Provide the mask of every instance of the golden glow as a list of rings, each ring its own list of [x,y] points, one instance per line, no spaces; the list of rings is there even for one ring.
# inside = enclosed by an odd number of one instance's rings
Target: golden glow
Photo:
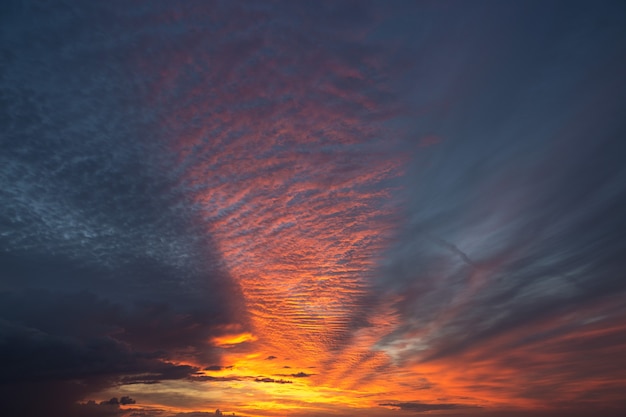
[[[234,345],[257,340],[257,337],[247,332],[242,332],[244,333],[232,334],[226,335],[212,338],[211,340],[214,345],[221,347],[230,347]]]
[[[188,107],[176,105],[164,118],[162,127],[174,137],[169,151],[177,157],[181,185],[200,220],[197,225],[211,239],[228,275],[239,283],[249,321],[219,330],[220,336],[208,339],[207,356],[220,363],[196,365],[201,369],[194,381],[165,381],[147,388],[130,385],[118,388],[144,404],[156,403],[157,392],[165,410],[236,412],[238,416],[279,416],[300,412],[332,414],[332,406],[345,411],[344,415],[376,415],[383,403],[408,402],[455,404],[488,408],[537,408],[540,403],[525,399],[522,389],[538,382],[514,367],[522,357],[534,366],[546,368],[553,357],[532,346],[510,351],[522,331],[509,340],[491,339],[444,359],[423,362],[422,350],[431,346],[421,338],[435,337],[460,312],[443,305],[441,314],[414,333],[393,338],[403,325],[399,312],[403,298],[380,294],[372,287],[381,256],[388,248],[398,225],[398,206],[392,207],[395,180],[403,174],[409,154],[392,151],[395,132],[385,124],[387,107],[376,117],[376,101],[350,90],[349,84],[328,82],[329,71],[368,83],[370,75],[340,59],[326,59],[320,54],[319,69],[293,79],[275,72],[279,64],[249,66],[248,58],[240,62],[242,71],[249,67],[251,72],[235,75],[239,82],[226,89],[214,88],[209,99],[203,88],[222,84],[205,72],[198,72],[187,97],[177,97],[176,103],[195,103]],[[489,268],[473,273],[467,290],[455,301],[459,306],[490,284]],[[173,68],[152,91],[168,91],[186,78],[188,68]],[[421,148],[434,147],[442,140],[437,136],[426,136],[416,145]],[[234,74],[228,60],[212,59],[211,63],[226,74]],[[168,59],[172,62],[193,62],[197,57],[184,49],[178,52],[185,59]],[[376,97],[389,95],[381,85],[367,84]],[[270,97],[271,105],[256,107],[251,104]],[[312,91],[327,94],[320,100],[308,99]],[[492,352],[504,352],[499,362]],[[353,109],[370,108],[366,115]],[[272,86],[271,94],[264,90],[266,84]],[[277,97],[294,97],[289,100],[273,100]],[[570,387],[572,395],[582,389]],[[251,86],[246,80],[258,80]]]

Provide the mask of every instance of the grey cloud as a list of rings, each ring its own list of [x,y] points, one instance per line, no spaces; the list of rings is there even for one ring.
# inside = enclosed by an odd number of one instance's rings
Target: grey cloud
[[[293,383],[292,381],[280,379],[276,379],[267,377],[258,377],[254,379],[255,382],[268,383],[286,384],[290,384]]]
[[[624,219],[626,171],[620,161],[626,150],[621,139],[625,132],[623,124],[616,122],[625,103],[626,91],[617,79],[626,67],[612,34],[616,27],[596,28],[590,19],[583,27],[564,29],[547,20],[540,23],[535,34],[524,38],[514,25],[499,34],[505,44],[494,45],[493,54],[464,56],[466,69],[482,61],[488,64],[485,71],[470,73],[466,90],[460,93],[441,86],[441,99],[454,99],[457,105],[444,114],[436,114],[415,122],[416,131],[435,132],[444,139],[435,146],[418,149],[406,180],[406,211],[394,245],[381,262],[380,291],[399,296],[395,306],[403,323],[379,345],[392,350],[394,340],[405,340],[410,347],[402,353],[395,351],[395,359],[427,360],[454,354],[497,335],[564,311],[571,311],[617,293],[624,294],[626,285],[620,273],[625,267],[626,244],[620,231],[626,227]],[[577,34],[590,32],[603,47],[598,49],[591,43],[584,44],[570,57],[576,68],[551,55],[537,56],[537,49],[508,49],[505,45],[533,45],[549,41],[552,49],[564,48]],[[576,102],[566,106],[565,97],[576,96]],[[578,14],[583,10],[574,8],[567,13]],[[554,74],[570,74],[562,80]]]
[[[136,404],[136,401],[131,398],[127,396],[124,396],[120,398],[114,397],[109,400],[103,401],[100,402],[100,405],[111,405],[115,406],[124,405]]]
[[[239,381],[246,378],[231,376],[224,376],[218,377],[207,375],[195,375],[197,376],[192,376],[190,379],[194,381],[211,381],[222,382],[235,381]]]
[[[433,403],[433,404],[417,402],[390,402],[388,403],[382,403],[378,405],[382,406],[395,407],[402,410],[417,412],[426,412],[440,410],[451,410],[460,409],[477,408],[479,407],[468,405],[457,404],[451,403],[439,403],[441,404]]]
[[[277,376],[286,377],[303,378],[307,378],[316,374],[310,374],[303,372],[297,372],[299,373],[285,374],[276,374]]]
[[[122,396],[119,401],[119,402],[121,405],[125,405],[136,404],[136,401],[128,396]]]
[[[0,100],[2,104],[0,149],[0,262],[2,269],[0,296],[0,354],[9,362],[0,372],[2,398],[17,398],[17,403],[10,415],[68,415],[104,411],[98,406],[72,409],[72,403],[113,384],[150,384],[165,380],[190,378],[198,369],[170,364],[170,359],[193,359],[195,363],[208,364],[219,361],[218,353],[208,344],[211,337],[221,335],[225,324],[247,325],[240,290],[225,270],[223,262],[193,202],[179,185],[182,174],[154,155],[164,151],[165,138],[155,127],[158,111],[147,111],[142,101],[143,75],[132,70],[133,43],[146,34],[132,23],[132,10],[80,2],[57,4],[36,1],[2,7]]]

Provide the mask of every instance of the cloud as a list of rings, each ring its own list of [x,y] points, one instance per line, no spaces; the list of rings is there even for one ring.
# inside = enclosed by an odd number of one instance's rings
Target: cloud
[[[476,406],[450,403],[430,404],[418,402],[392,402],[388,403],[384,403],[378,404],[381,406],[394,407],[402,410],[418,412],[424,412],[440,410],[452,410],[459,409],[476,408]]]
[[[127,396],[122,396],[119,401],[119,402],[121,405],[125,405],[136,404],[136,401],[131,398]]]
[[[255,382],[270,383],[285,384],[289,384],[293,383],[292,381],[280,379],[275,379],[267,377],[258,377],[254,379]]]
[[[190,378],[193,381],[215,381],[222,382],[235,381],[239,381],[246,378],[235,376],[224,376],[218,377],[207,375],[195,375]]]
[[[98,404],[103,405],[110,405],[114,406],[125,405],[136,404],[136,401],[131,398],[127,396],[124,396],[119,399],[116,397],[111,398],[110,400],[102,401]]]
[[[125,411],[120,408],[120,404],[117,398],[112,398],[109,400],[98,403],[93,401],[77,404],[72,407],[72,412],[71,416],[84,417],[105,417],[122,416],[127,415]]]
[[[310,374],[303,372],[297,372],[299,373],[285,374],[277,374],[277,376],[283,376],[288,377],[290,376],[296,378],[306,378],[314,375],[316,374]]]
[[[150,374],[150,379],[175,379],[184,378],[196,369],[189,366],[171,364],[163,361],[163,354],[155,353],[136,352],[129,349],[127,345],[108,337],[82,339],[48,334],[38,329],[4,322],[0,324],[0,333],[2,340],[0,351],[9,362],[2,373],[2,382],[6,383],[19,381],[32,382],[47,380],[84,378],[88,379],[117,378],[127,374],[143,373]]]
[[[154,387],[167,381],[237,381],[239,377],[199,375],[199,370],[218,371],[224,346],[238,352],[260,348],[259,360],[281,361],[269,352],[289,352],[295,369],[318,367],[326,386],[366,391],[384,378],[391,385],[443,389],[433,374],[420,386],[425,371],[436,369],[479,398],[548,401],[545,392],[561,393],[560,401],[594,405],[593,395],[617,403],[619,381],[607,361],[622,362],[610,347],[622,347],[624,246],[625,179],[622,113],[624,100],[621,7],[607,3],[594,8],[514,6],[472,7],[452,13],[437,5],[387,6],[382,3],[300,4],[153,2],[150,7],[104,3],[31,1],[3,6],[0,89],[2,142],[0,158],[0,354],[7,362],[0,375],[2,398],[17,398],[10,415],[72,415],[74,403],[113,386]],[[458,363],[472,364],[472,382],[453,370]],[[438,404],[387,402],[414,411]],[[120,413],[95,403],[81,410]],[[587,395],[567,382],[570,377],[589,388]],[[525,381],[504,383],[506,371]],[[292,383],[259,376],[257,382]],[[302,378],[314,375],[301,372],[283,376]]]

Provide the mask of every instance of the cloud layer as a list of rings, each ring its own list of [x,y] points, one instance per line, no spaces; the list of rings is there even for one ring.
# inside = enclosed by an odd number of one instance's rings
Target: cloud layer
[[[202,415],[217,408],[251,416],[283,414],[382,415],[390,411],[450,414],[591,412],[618,413],[626,407],[622,397],[624,360],[626,219],[623,110],[626,106],[624,8],[620,2],[494,4],[350,2],[161,2],[53,3],[7,2],[0,14],[0,305],[0,391],[13,415]]]

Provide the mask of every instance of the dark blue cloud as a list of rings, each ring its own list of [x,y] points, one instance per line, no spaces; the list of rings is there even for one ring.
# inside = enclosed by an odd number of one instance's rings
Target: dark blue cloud
[[[150,126],[158,114],[142,108],[142,75],[132,71],[130,64],[142,31],[131,26],[141,8],[118,8],[122,3],[103,5],[77,3],[11,2],[3,6],[1,41],[2,71],[0,78],[0,98],[2,105],[0,151],[0,263],[0,355],[8,362],[0,373],[3,395],[14,397],[15,415],[78,413],[71,403],[110,385],[187,378],[198,370],[192,366],[174,365],[169,361],[186,360],[208,365],[220,360],[210,343],[211,338],[220,335],[229,324],[246,325],[240,290],[224,269],[220,256],[185,192],[177,187],[179,176],[156,158],[163,144],[163,135]]]

